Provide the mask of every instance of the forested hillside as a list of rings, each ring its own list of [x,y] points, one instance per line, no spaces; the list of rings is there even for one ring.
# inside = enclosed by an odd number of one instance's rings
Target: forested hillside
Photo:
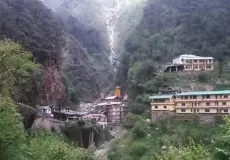
[[[54,103],[68,99],[78,104],[79,100],[90,100],[96,98],[100,95],[100,89],[105,85],[105,81],[99,67],[92,66],[92,63],[97,64],[101,62],[100,59],[94,58],[94,59],[89,55],[87,50],[82,47],[76,38],[77,36],[80,39],[85,37],[83,32],[81,37],[80,35],[72,36],[71,32],[75,28],[66,28],[65,23],[49,9],[46,8],[41,1],[33,0],[0,0],[0,34],[1,38],[6,37],[10,38],[21,43],[29,50],[33,53],[34,57],[43,67],[41,73],[38,74],[39,79],[37,78],[34,83],[33,91],[30,93],[22,93],[27,95],[19,100],[30,104],[35,103],[39,104],[39,103],[43,104],[47,103],[46,98],[46,94],[49,94],[49,99]],[[35,100],[33,98],[38,96],[40,98]],[[90,44],[90,38],[84,41],[89,40]]]
[[[226,124],[219,125],[213,126],[215,125],[200,124],[195,120],[191,120],[185,121],[172,118],[154,123],[147,123],[145,119],[140,116],[129,114],[126,118],[124,125],[125,127],[129,128],[129,132],[123,137],[117,140],[112,147],[112,148],[108,157],[109,160],[116,160],[120,159],[125,160],[228,160],[230,157],[229,150],[230,152],[229,143],[229,128],[230,124],[229,117],[224,117]]]
[[[130,98],[135,99],[139,95],[143,93],[153,93],[157,92],[157,86],[163,86],[167,83],[168,79],[164,77],[160,77],[154,74],[158,72],[159,66],[162,67],[165,63],[172,62],[173,57],[183,54],[192,54],[204,56],[213,56],[220,65],[221,66],[226,59],[230,56],[230,20],[229,16],[230,12],[230,1],[222,0],[217,1],[213,0],[149,0],[144,10],[144,14],[141,22],[139,25],[127,41],[125,46],[126,51],[121,58],[121,63],[117,78],[117,84],[128,84],[128,89],[130,94]]]

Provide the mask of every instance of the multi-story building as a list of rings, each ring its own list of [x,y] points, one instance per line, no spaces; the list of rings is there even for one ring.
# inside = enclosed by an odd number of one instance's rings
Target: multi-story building
[[[152,96],[150,97],[151,103],[151,109],[152,113],[162,111],[175,112],[179,114],[190,114],[194,113],[199,114],[226,114],[230,113],[230,90],[226,90],[224,91],[211,91],[189,92],[185,92],[179,93],[172,95],[158,95]]]
[[[108,123],[121,123],[124,119],[127,112],[127,107],[126,103],[127,99],[127,96],[123,97],[121,95],[120,87],[116,87],[115,94],[114,96],[108,97],[101,100],[100,103],[96,104],[96,112],[102,113],[106,115]]]
[[[193,55],[188,55],[184,54],[186,55],[181,55],[173,60],[173,64],[165,68],[164,72],[171,72],[188,71],[210,71],[214,70],[214,58],[212,57],[204,57]]]
[[[214,59],[211,57],[204,57],[192,55],[182,55],[178,57],[173,60],[173,65],[177,65],[182,64],[184,65],[184,71],[195,71],[208,70],[212,70],[215,68],[213,67]]]

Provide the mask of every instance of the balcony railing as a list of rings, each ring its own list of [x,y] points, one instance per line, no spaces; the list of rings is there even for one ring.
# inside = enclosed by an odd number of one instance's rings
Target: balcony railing
[[[223,106],[211,105],[209,106],[177,106],[174,108],[179,109],[201,109],[201,108],[205,109],[209,109],[216,108],[223,109],[227,108],[225,109],[230,108],[230,106]]]
[[[175,102],[190,102],[205,101],[230,101],[230,98],[208,98],[210,99],[204,98],[199,98],[195,99],[175,99]]]

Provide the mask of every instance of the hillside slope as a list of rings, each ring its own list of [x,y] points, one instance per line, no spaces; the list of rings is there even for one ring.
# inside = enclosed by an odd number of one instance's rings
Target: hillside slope
[[[32,92],[34,93],[32,97],[29,96],[29,100],[22,99],[31,105],[32,98],[36,98],[36,104],[45,104],[49,103],[46,98],[46,94],[49,94],[50,103],[54,104],[64,100],[69,99],[77,104],[81,100],[86,101],[94,99],[100,96],[100,87],[101,74],[99,77],[96,70],[91,64],[91,59],[88,53],[80,44],[77,39],[66,31],[64,22],[51,11],[44,6],[41,1],[33,0],[2,0],[0,3],[0,37],[8,37],[17,41],[20,41],[26,48],[32,52],[36,60],[43,65],[43,70],[40,76],[36,80],[36,86]],[[73,80],[67,79],[72,75]],[[63,82],[68,87],[64,88]],[[66,72],[61,73],[61,69]],[[97,64],[101,62],[96,60]]]
[[[171,62],[174,57],[183,54],[192,54],[206,56],[212,56],[221,63],[230,55],[230,27],[229,25],[230,21],[229,14],[230,2],[223,0],[218,1],[212,0],[158,0],[149,0],[144,10],[141,22],[126,42],[126,51],[121,60],[120,71],[118,74],[117,84],[122,84],[128,81],[129,88],[140,92],[147,91],[142,87],[154,79],[159,65],[164,65],[164,63]],[[154,89],[148,88],[149,92],[154,92]]]

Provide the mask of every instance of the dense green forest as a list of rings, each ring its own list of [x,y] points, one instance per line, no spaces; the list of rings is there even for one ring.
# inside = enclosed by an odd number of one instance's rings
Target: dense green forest
[[[224,66],[225,65],[230,54],[230,24],[229,26],[230,20],[229,15],[230,1],[222,0],[217,1],[213,0],[149,0],[144,10],[142,21],[127,41],[125,46],[126,51],[121,58],[121,63],[118,70],[116,83],[127,87],[131,99],[138,102],[143,101],[144,93],[157,93],[159,87],[170,86],[171,80],[173,80],[164,76],[158,75],[160,68],[165,66],[165,63],[171,63],[173,58],[182,54],[191,54],[205,56],[213,56],[216,60],[218,67],[215,68],[218,73],[217,78],[222,75]]]
[[[209,125],[200,124],[194,121],[179,121],[175,119],[169,119],[155,123],[149,123],[145,121],[142,117],[136,115],[130,114],[126,118],[124,126],[130,130],[125,136],[117,140],[114,144],[108,156],[109,160],[116,160],[120,159],[125,160],[225,160],[229,159],[229,134],[230,136],[229,130],[230,124],[229,117],[225,117],[226,125],[213,126]]]

